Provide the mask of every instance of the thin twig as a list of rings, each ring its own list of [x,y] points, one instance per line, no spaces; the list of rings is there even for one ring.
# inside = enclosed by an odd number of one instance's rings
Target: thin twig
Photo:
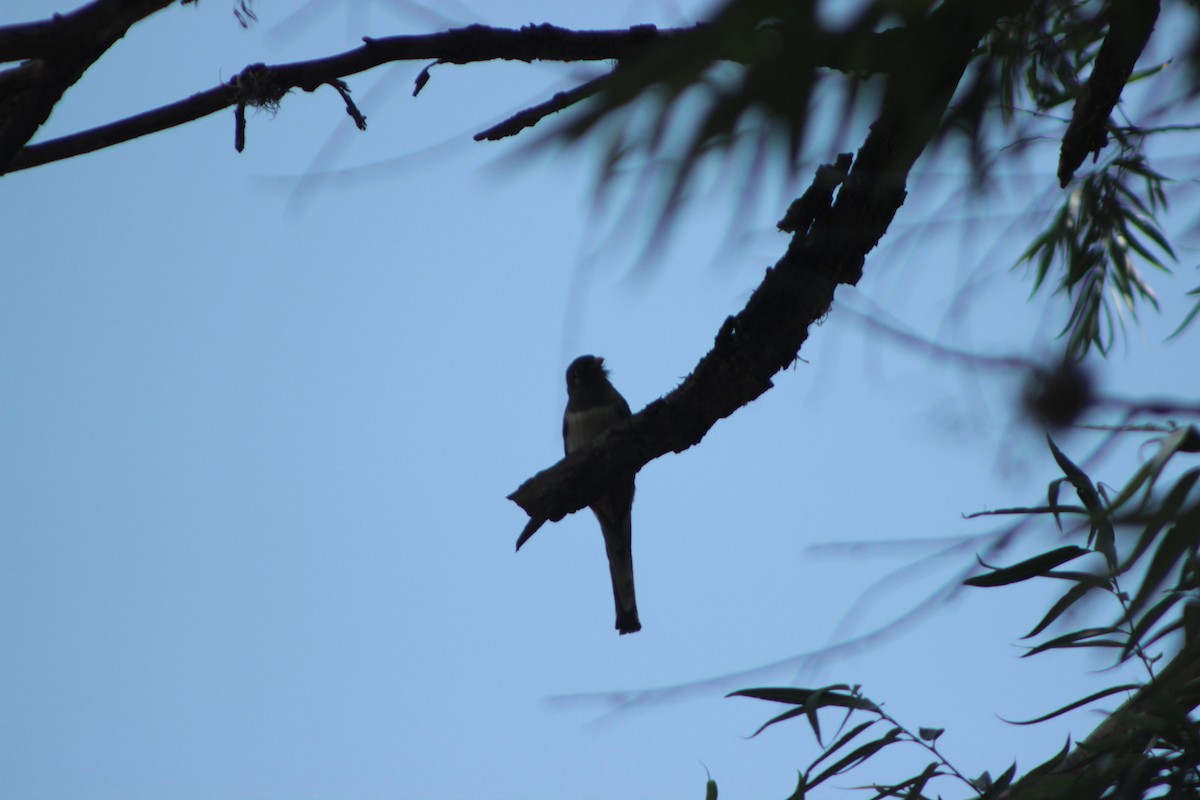
[[[476,141],[488,140],[494,141],[518,134],[524,129],[532,127],[549,115],[565,109],[601,91],[611,79],[614,73],[610,71],[571,89],[557,93],[549,100],[518,112],[500,123],[474,135]]]

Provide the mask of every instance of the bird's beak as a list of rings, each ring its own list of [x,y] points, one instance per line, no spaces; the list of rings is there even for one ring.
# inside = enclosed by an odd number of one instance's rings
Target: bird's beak
[[[602,357],[596,357],[596,361],[599,366],[603,367],[604,363],[604,358]]]

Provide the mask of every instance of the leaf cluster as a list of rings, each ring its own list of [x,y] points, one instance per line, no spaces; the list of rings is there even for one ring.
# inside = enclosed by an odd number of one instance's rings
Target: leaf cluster
[[[899,745],[917,746],[933,757],[907,778],[892,783],[867,785],[872,800],[889,797],[928,798],[932,782],[950,780],[966,785],[977,798],[1195,798],[1200,791],[1200,723],[1191,716],[1200,701],[1200,466],[1193,464],[1200,449],[1200,428],[1171,424],[1157,432],[1154,454],[1116,491],[1094,480],[1050,439],[1049,449],[1063,475],[1048,485],[1046,506],[1024,512],[1047,517],[1076,542],[1053,548],[1009,566],[991,567],[964,582],[971,587],[994,588],[1036,579],[1059,581],[1067,586],[1024,638],[1037,640],[1025,655],[1081,648],[1098,648],[1113,655],[1118,664],[1133,660],[1143,665],[1146,679],[1106,687],[1018,725],[1038,724],[1114,696],[1129,698],[1100,727],[1074,747],[1069,741],[1059,753],[1018,779],[1015,762],[994,779],[987,773],[970,779],[941,754],[936,744],[945,731],[935,728],[907,729],[856,687],[837,685],[817,689],[756,687],[732,694],[791,706],[765,722],[757,732],[794,718],[805,718],[823,751],[801,774],[791,800],[799,800],[828,779],[853,771],[884,750]],[[1085,598],[1109,598],[1116,609],[1105,623],[1080,626],[1066,632],[1047,633],[1071,616]],[[820,711],[840,710],[840,722],[828,745],[823,738]],[[1073,490],[1078,503],[1064,501],[1063,490]],[[1161,668],[1159,661],[1173,651],[1170,663]]]
[[[1073,751],[1069,747],[1022,779],[1018,786],[1030,797],[1194,797],[1200,788],[1200,725],[1190,714],[1200,701],[1200,494],[1196,489],[1200,474],[1194,454],[1200,453],[1200,429],[1168,425],[1155,442],[1155,453],[1116,491],[1098,483],[1049,439],[1050,450],[1063,475],[1048,484],[1047,506],[1029,513],[1051,516],[1060,527],[1083,542],[1055,548],[1010,566],[991,569],[965,582],[976,587],[998,587],[1034,579],[1058,580],[1067,586],[1025,638],[1042,638],[1026,652],[1026,656],[1057,650],[1096,648],[1113,655],[1116,663],[1139,660],[1147,677],[1141,682],[1117,684],[1072,701],[1048,713],[1017,724],[1037,724],[1113,696],[1128,696],[1126,702]],[[1084,598],[1108,598],[1115,610],[1106,623],[1080,626],[1051,636],[1048,631],[1078,609]],[[1064,504],[1059,498],[1064,489],[1073,490],[1079,504]],[[1165,654],[1175,653],[1165,668],[1158,665]],[[1061,569],[1077,560],[1088,568]]]
[[[1125,315],[1136,321],[1139,303],[1148,303],[1157,310],[1158,300],[1136,265],[1139,260],[1165,272],[1171,272],[1168,263],[1176,256],[1157,218],[1167,208],[1166,177],[1153,170],[1132,141],[1122,155],[1107,162],[1103,169],[1087,174],[1068,194],[1056,214],[1020,258],[1034,266],[1034,293],[1041,289],[1050,276],[1056,292],[1068,295],[1072,304],[1070,315],[1061,332],[1067,339],[1067,355],[1080,360],[1093,348],[1106,355],[1125,328]]]
[[[894,783],[875,783],[863,788],[872,790],[871,800],[891,797],[916,799],[926,797],[926,786],[938,778],[951,778],[963,783],[982,798],[998,798],[1010,786],[1016,770],[1015,763],[994,781],[986,772],[974,780],[967,778],[938,751],[936,742],[945,731],[939,728],[919,727],[915,733],[899,723],[880,706],[863,695],[860,687],[840,684],[816,689],[788,688],[760,688],[740,690],[730,695],[783,703],[793,707],[765,722],[754,735],[777,723],[802,716],[807,719],[817,740],[823,747],[822,752],[799,774],[797,786],[787,800],[805,800],[810,792],[830,779],[853,771],[884,750],[900,745],[917,746],[933,756],[933,760],[914,775]],[[844,710],[833,740],[826,746],[822,740],[819,711],[831,708]],[[850,720],[856,715],[868,718],[850,727]]]
[[[1028,100],[1037,111],[1047,112],[1074,100],[1083,86],[1079,76],[1093,63],[1103,38],[1102,4],[1093,2],[1034,3],[1024,15],[1008,17],[1001,21],[986,42],[984,54],[996,72],[999,107],[1006,123],[1016,122],[1018,111]]]
[[[725,0],[706,23],[660,47],[621,62],[594,103],[564,130],[571,141],[603,133],[608,139],[601,178],[607,182],[632,164],[650,164],[669,173],[658,222],[669,224],[705,156],[723,159],[743,147],[751,152],[747,182],[752,184],[765,164],[794,176],[804,147],[819,127],[829,124],[822,87],[838,76],[837,86],[843,90],[842,117],[848,120],[870,79],[902,62],[900,46],[907,37],[899,27],[891,27],[903,19],[922,21],[936,4],[931,0],[895,0],[862,4],[855,17],[835,29],[823,21],[819,0]]]
[[[744,165],[746,187],[755,186],[766,165],[792,175],[818,131],[848,130],[850,121],[882,112],[882,81],[905,86],[914,103],[909,116],[918,119],[926,91],[913,58],[950,46],[933,20],[949,5],[920,0],[864,2],[850,19],[833,25],[818,0],[726,0],[706,23],[662,45],[620,61],[601,92],[564,130],[569,140],[606,138],[602,185],[628,169],[640,167],[663,179],[656,237],[672,222],[706,158]],[[955,133],[969,135],[972,172],[980,183],[1013,142],[1023,140],[1035,122],[1044,128],[1055,115],[1067,118],[1050,125],[1050,137],[1066,137],[1064,125],[1075,114],[1096,114],[1085,148],[1095,156],[1093,166],[1076,180],[1018,263],[1031,263],[1035,292],[1044,287],[1071,299],[1070,312],[1062,330],[1070,357],[1081,358],[1093,349],[1105,355],[1144,305],[1159,306],[1140,264],[1167,272],[1176,256],[1163,229],[1169,180],[1148,161],[1145,141],[1159,131],[1123,121],[1127,108],[1087,109],[1088,80],[1107,41],[1122,34],[1111,2],[1037,0],[1010,4],[1018,12],[997,14],[997,21],[975,47],[973,63],[933,143],[935,148]],[[1120,76],[1112,97],[1119,97],[1122,85],[1167,74],[1162,64]],[[1199,301],[1184,326],[1200,313]]]
[[[1200,451],[1200,429],[1170,426],[1156,442],[1156,453],[1144,463],[1118,492],[1096,483],[1049,439],[1049,447],[1064,476],[1048,484],[1048,506],[1030,512],[1051,516],[1061,528],[1066,520],[1070,532],[1085,533],[1083,544],[1059,547],[1005,568],[994,568],[965,582],[974,587],[994,587],[1040,578],[1065,582],[1068,587],[1024,638],[1037,638],[1092,593],[1111,596],[1118,610],[1109,624],[1078,629],[1037,643],[1025,655],[1060,649],[1098,647],[1114,649],[1118,663],[1138,657],[1151,669],[1150,648],[1179,633],[1185,650],[1200,643],[1200,492],[1196,491],[1200,465],[1187,468],[1177,477],[1167,479],[1168,467]],[[1090,556],[1091,570],[1060,570],[1063,564]],[[1060,503],[1061,491],[1068,487],[1074,490],[1080,505]],[[1136,587],[1127,593],[1121,586],[1128,579]]]

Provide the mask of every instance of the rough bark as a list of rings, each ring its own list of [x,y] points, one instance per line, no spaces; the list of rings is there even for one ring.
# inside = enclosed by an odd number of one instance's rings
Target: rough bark
[[[7,172],[14,156],[34,135],[66,92],[103,53],[123,36],[133,24],[169,5],[174,0],[98,0],[72,13],[54,17],[47,21],[0,28],[0,61],[28,60],[0,73],[0,174]]]
[[[920,29],[912,29],[906,39],[910,49],[889,76],[878,117],[854,161],[854,165],[828,213],[816,213],[811,225],[794,233],[786,254],[770,269],[742,311],[727,319],[716,336],[714,345],[680,386],[647,407],[593,445],[576,452],[526,481],[509,497],[531,517],[521,536],[525,539],[547,521],[556,521],[587,506],[615,476],[636,471],[654,458],[696,445],[714,424],[771,389],[773,376],[795,361],[812,325],[829,312],[838,283],[857,284],[867,253],[876,246],[905,198],[905,184],[910,168],[936,134],[946,108],[981,38],[1001,16],[1020,13],[1030,0],[993,1],[957,0],[943,4]]]

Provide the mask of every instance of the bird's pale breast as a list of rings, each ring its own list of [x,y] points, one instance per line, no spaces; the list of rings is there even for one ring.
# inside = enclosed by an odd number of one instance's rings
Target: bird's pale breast
[[[595,408],[576,412],[568,411],[565,415],[565,427],[566,431],[565,444],[566,452],[570,453],[596,438],[624,416],[616,406],[601,406]]]

